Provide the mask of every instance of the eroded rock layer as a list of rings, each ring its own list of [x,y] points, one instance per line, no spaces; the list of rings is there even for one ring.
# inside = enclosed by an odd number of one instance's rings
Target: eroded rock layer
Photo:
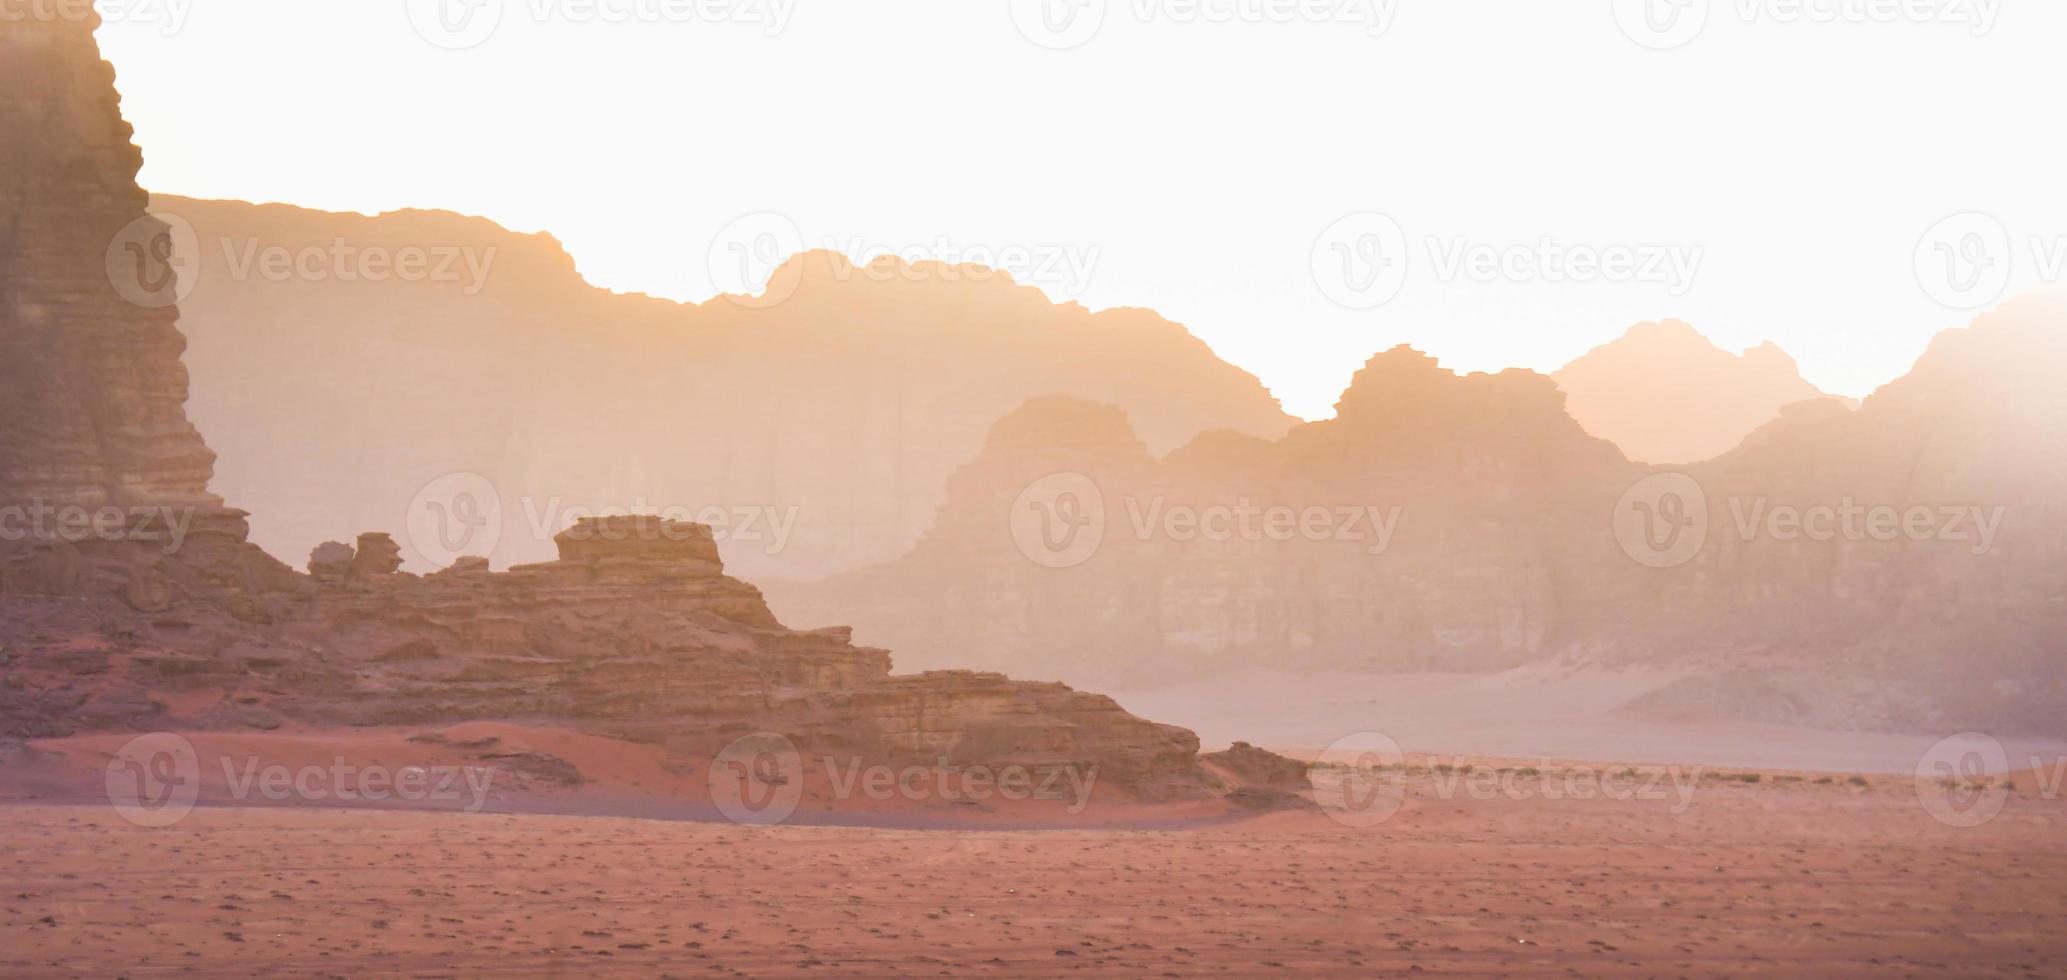
[[[58,546],[91,571],[67,582],[66,594],[9,596],[4,633],[15,655],[0,700],[7,736],[48,737],[84,731],[278,726],[289,722],[323,727],[440,726],[467,720],[516,720],[653,744],[707,758],[741,735],[781,733],[805,751],[922,764],[1079,766],[1139,795],[1157,799],[1194,794],[1197,739],[1189,731],[1138,720],[1106,697],[962,670],[893,677],[887,651],[853,646],[847,629],[796,632],[779,625],[754,587],[722,574],[708,527],[652,519],[587,521],[560,535],[563,559],[496,574],[472,563],[424,577],[401,573],[377,560],[320,580],[292,575],[245,606],[221,601],[223,594],[183,586],[157,610],[135,610],[117,598],[141,557],[101,543]],[[361,541],[379,554],[393,545],[371,534]]]

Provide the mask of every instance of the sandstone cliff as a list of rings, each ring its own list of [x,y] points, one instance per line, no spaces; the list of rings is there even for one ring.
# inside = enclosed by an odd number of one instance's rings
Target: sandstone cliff
[[[149,265],[155,258],[146,251],[159,227],[131,227],[144,217],[145,196],[133,181],[142,159],[117,108],[112,69],[98,58],[76,57],[83,25],[65,22],[49,28],[24,23],[5,25],[5,58],[0,60],[0,133],[4,133],[4,186],[0,186],[0,420],[0,501],[40,499],[55,505],[213,504],[207,490],[213,456],[181,410],[189,389],[168,281]],[[135,306],[111,285],[111,274],[150,306]]]

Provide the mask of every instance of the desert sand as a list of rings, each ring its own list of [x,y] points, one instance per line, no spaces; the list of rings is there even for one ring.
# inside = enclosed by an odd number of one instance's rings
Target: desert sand
[[[1307,673],[1253,669],[1183,684],[1113,693],[1128,710],[1192,728],[1209,746],[1246,738],[1303,757],[1352,734],[1377,729],[1411,753],[1645,763],[1820,772],[1910,774],[1940,738],[1957,733],[1948,727],[1929,734],[1830,730],[1772,722],[1641,710],[1649,698],[1694,674],[1692,670],[1637,667],[1608,669],[1545,664],[1487,673],[1376,673],[1333,671]],[[2053,738],[2000,738],[2010,759],[2067,759],[2067,743]]]
[[[8,847],[0,872],[0,973],[9,976],[996,976],[1393,975],[1501,976],[1858,975],[2060,976],[2067,953],[2067,808],[2023,785],[1994,820],[1975,828],[1948,827],[1926,815],[1912,780],[1768,777],[1758,785],[1708,773],[1685,804],[1672,793],[1655,800],[1439,797],[1433,782],[1417,778],[1391,820],[1360,830],[1310,812],[1152,830],[957,831],[789,826],[764,828],[622,817],[202,808],[168,829],[135,828],[105,805],[0,804]]]

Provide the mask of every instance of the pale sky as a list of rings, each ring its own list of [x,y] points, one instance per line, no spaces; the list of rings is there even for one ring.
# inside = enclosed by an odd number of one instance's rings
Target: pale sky
[[[700,302],[718,292],[710,250],[742,216],[771,213],[804,244],[1016,262],[1058,299],[1157,309],[1263,380],[1295,415],[1325,418],[1353,370],[1374,351],[1409,342],[1460,370],[1553,369],[1643,319],[1684,318],[1730,350],[1775,340],[1827,391],[1859,396],[1905,371],[1935,332],[1971,319],[1962,308],[2058,281],[2067,217],[2061,175],[2060,64],[2067,3],[2028,0],[503,0],[104,0],[101,38],[147,158],[140,180],[152,191],[360,211],[440,207],[559,237],[594,284]],[[1545,240],[1580,256],[1541,259]],[[0,0],[2,13],[49,0]]]

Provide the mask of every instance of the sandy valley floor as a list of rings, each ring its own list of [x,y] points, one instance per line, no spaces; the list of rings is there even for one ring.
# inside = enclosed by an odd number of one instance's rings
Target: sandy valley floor
[[[1243,739],[1281,751],[1316,750],[1346,736],[1378,728],[1411,752],[1845,772],[1912,773],[1938,738],[1954,732],[1912,735],[1841,732],[1740,721],[1684,720],[1630,712],[1630,705],[1684,677],[1684,672],[1655,669],[1587,669],[1541,664],[1494,673],[1369,674],[1336,672],[1306,674],[1258,669],[1227,674],[1173,687],[1114,694],[1132,712],[1194,729],[1209,746]],[[2067,743],[2004,739],[2012,760],[2037,757],[2051,763],[2067,757]]]
[[[2060,976],[2067,973],[2067,825],[2062,806],[2022,791],[1986,826],[1957,830],[1927,817],[1909,780],[1775,782],[1706,781],[1680,814],[1672,800],[1435,799],[1424,783],[1391,821],[1359,831],[1306,812],[1189,829],[1020,832],[783,828],[595,817],[203,808],[166,830],[133,828],[106,806],[0,805],[0,976],[527,976],[1302,975],[1531,975]]]

